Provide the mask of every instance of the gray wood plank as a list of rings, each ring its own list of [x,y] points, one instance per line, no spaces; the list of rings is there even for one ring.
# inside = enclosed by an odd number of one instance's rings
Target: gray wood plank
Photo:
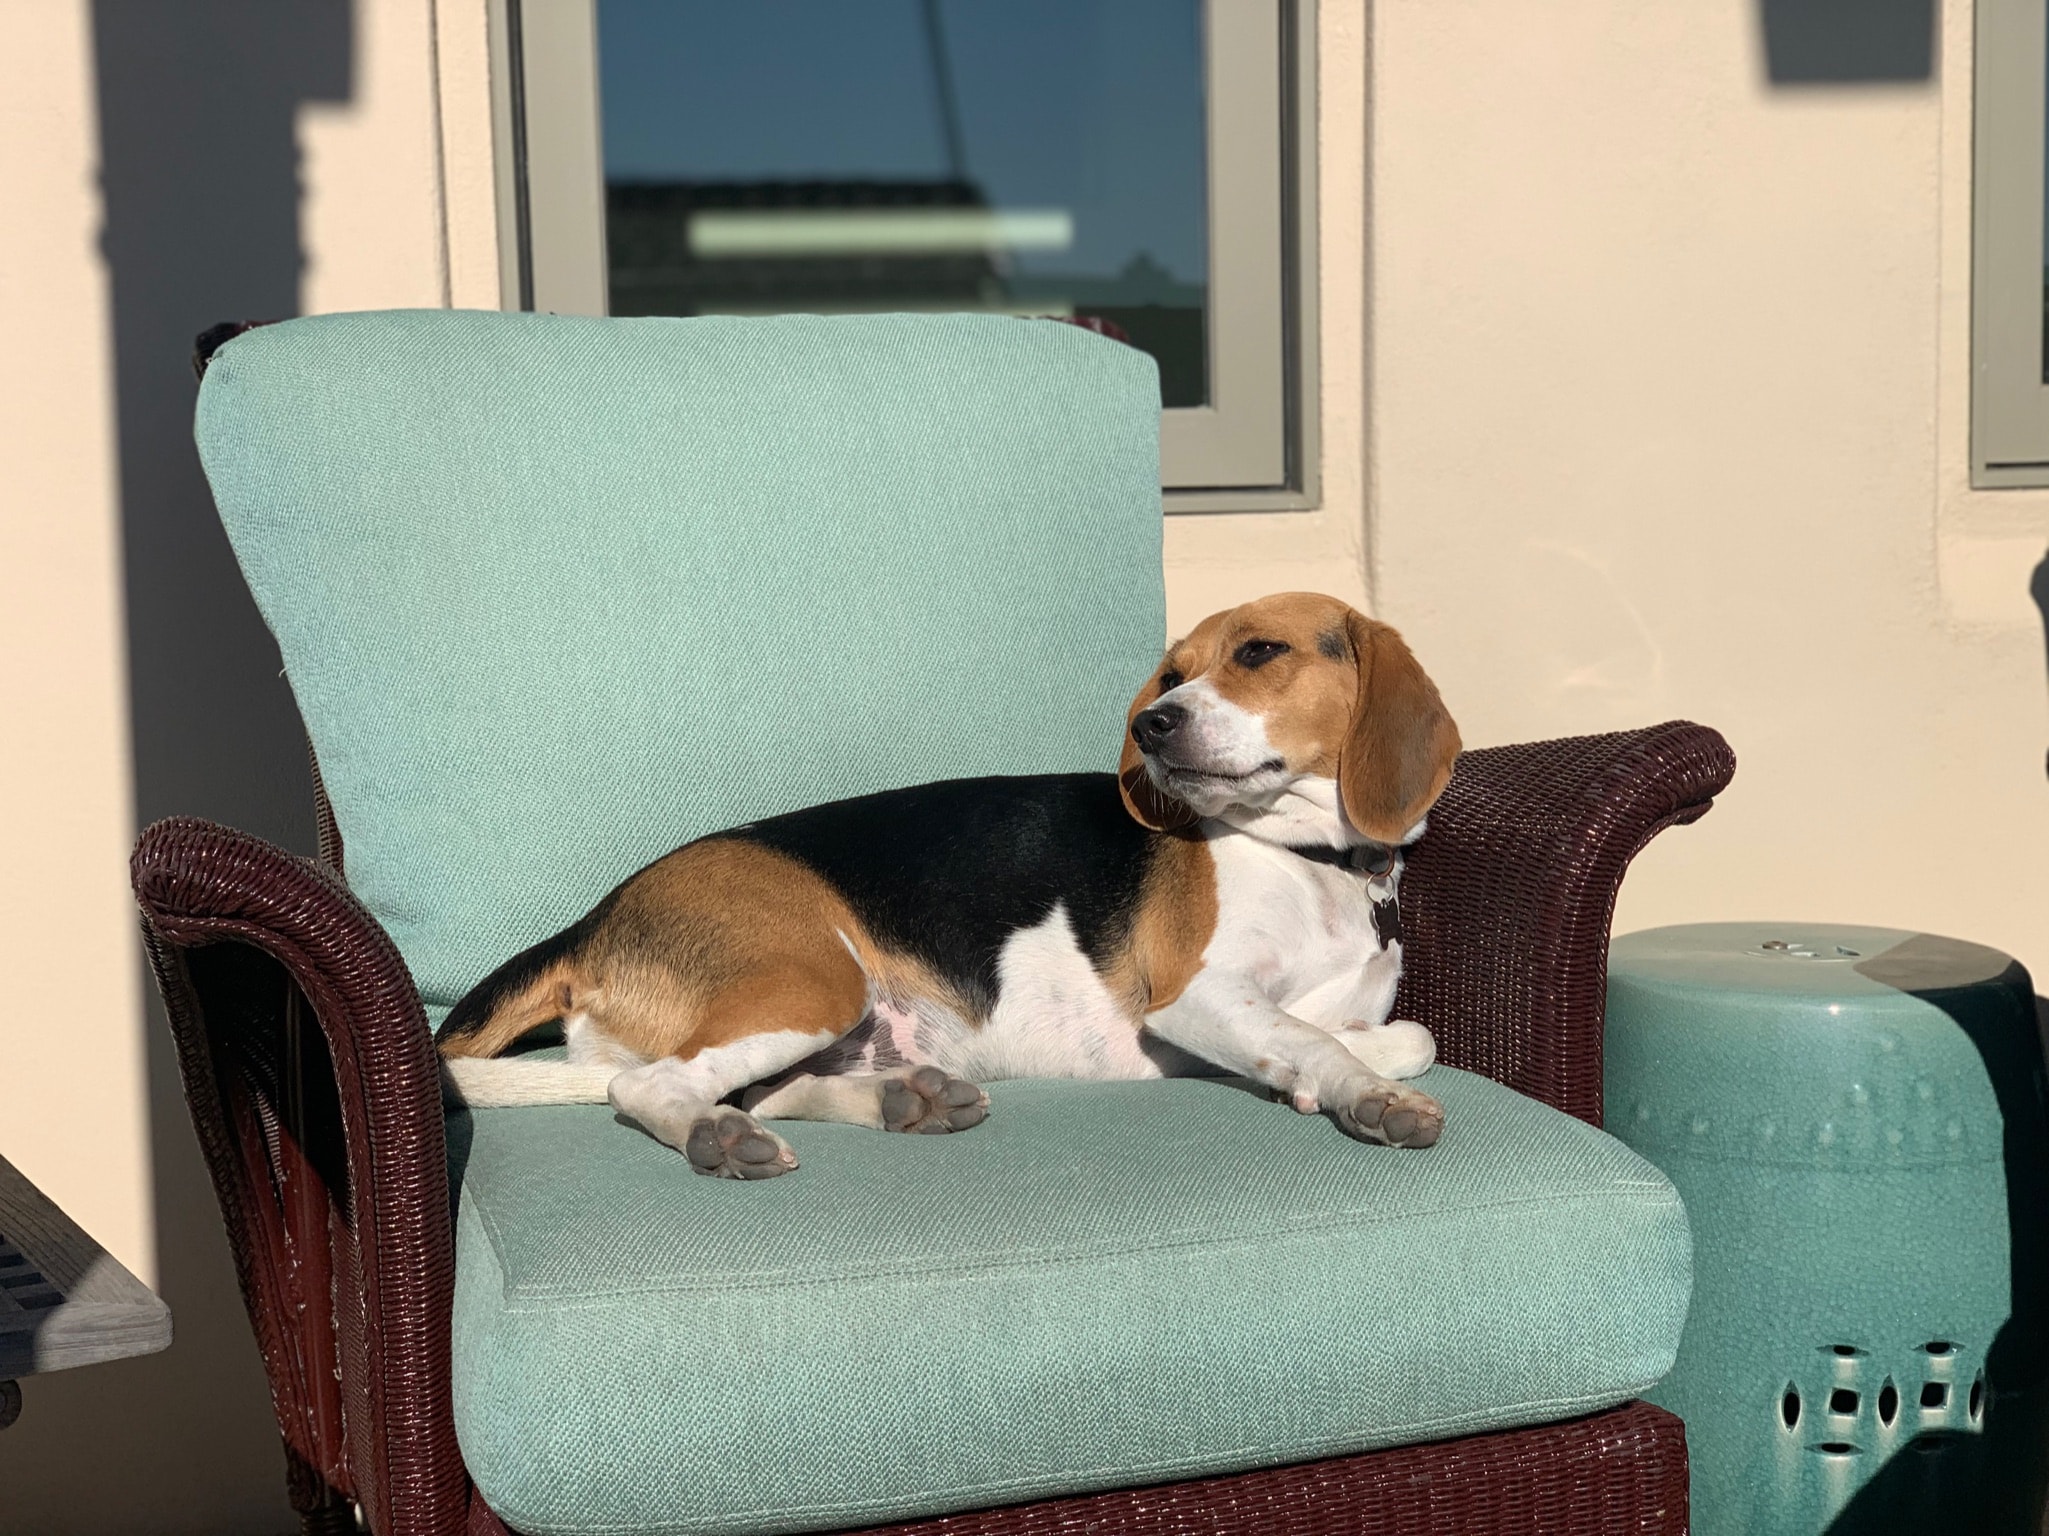
[[[167,1306],[97,1244],[4,1158],[0,1158],[0,1378],[16,1377],[156,1352],[171,1343],[171,1320]]]

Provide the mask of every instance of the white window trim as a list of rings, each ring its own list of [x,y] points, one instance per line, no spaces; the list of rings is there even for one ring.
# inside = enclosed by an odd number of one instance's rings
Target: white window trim
[[[1315,0],[1205,0],[1211,229],[1209,315],[1211,405],[1162,411],[1163,499],[1168,512],[1300,510],[1318,506]],[[492,0],[491,37],[496,143],[501,284],[505,308],[592,314],[607,313],[604,194],[599,113],[595,0]]]

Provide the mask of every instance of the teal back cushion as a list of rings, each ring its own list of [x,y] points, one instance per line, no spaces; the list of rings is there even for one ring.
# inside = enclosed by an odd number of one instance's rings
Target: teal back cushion
[[[281,652],[342,832],[350,884],[392,934],[435,1015],[507,956],[571,923],[625,875],[691,837],[807,804],[940,778],[1113,767],[1126,708],[1164,641],[1155,370],[1143,353],[1063,323],[975,316],[616,319],[415,311],[310,317],[242,334],[214,355],[199,398],[198,446],[231,542]]]

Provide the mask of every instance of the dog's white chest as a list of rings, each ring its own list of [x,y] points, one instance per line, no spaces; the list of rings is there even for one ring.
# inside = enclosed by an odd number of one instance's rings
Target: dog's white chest
[[[1010,934],[998,958],[998,1001],[988,1017],[977,1027],[951,1016],[919,1018],[914,1056],[978,1082],[1023,1077],[1056,1077],[1118,1080],[1161,1077],[1179,1063],[1179,1053],[1145,1037],[1125,1006],[1111,993],[1080,944],[1065,907],[1057,904],[1044,921]]]
[[[1254,978],[1272,1001],[1294,1016],[1329,1030],[1356,1020],[1378,1023],[1389,1015],[1400,974],[1400,943],[1382,944],[1365,878],[1348,870],[1313,862],[1245,835],[1224,835],[1209,844],[1217,866],[1219,905],[1217,932],[1205,962]]]

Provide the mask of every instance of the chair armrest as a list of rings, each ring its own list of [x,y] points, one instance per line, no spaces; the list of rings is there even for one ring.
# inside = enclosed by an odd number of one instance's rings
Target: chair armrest
[[[1686,721],[1636,731],[1471,751],[1463,754],[1404,870],[1401,892],[1407,940],[1397,1013],[1431,1027],[1446,1063],[1480,1072],[1595,1124],[1601,1123],[1603,1025],[1609,933],[1617,891],[1630,860],[1659,830],[1699,819],[1734,773],[1735,757],[1718,732]]]
[[[167,1005],[188,1103],[212,1175],[284,1436],[293,1504],[309,1517],[361,1501],[376,1531],[451,1534],[465,1529],[470,1489],[453,1433],[449,1357],[454,1252],[437,1061],[417,989],[391,939],[330,868],[210,822],[180,817],[150,826],[137,843],[131,872],[152,963]]]

